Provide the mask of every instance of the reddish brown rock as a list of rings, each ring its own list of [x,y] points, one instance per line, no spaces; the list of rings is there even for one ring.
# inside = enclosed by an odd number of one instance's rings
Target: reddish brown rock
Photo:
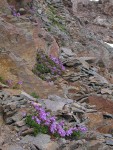
[[[38,25],[38,26],[35,27],[34,30],[33,34],[34,40],[35,45],[36,49],[40,49],[44,51],[46,54],[51,55],[55,57],[58,57],[59,53],[59,47],[55,39],[48,33],[43,29],[41,29],[40,25],[40,21]]]
[[[89,113],[85,115],[88,117],[89,121],[88,126],[90,129],[98,131],[105,134],[109,133],[112,134],[113,132],[113,119],[104,119],[103,117],[103,113],[102,112],[99,112],[95,113]]]
[[[101,97],[95,96],[90,96],[88,102],[89,100],[89,104],[94,105],[96,105],[97,109],[98,110],[102,112],[107,112],[113,114],[113,102],[109,100],[105,99]]]
[[[103,116],[101,112],[96,112],[98,113],[89,113],[85,115],[87,116],[89,120],[88,127],[91,129],[95,129],[95,130],[99,127],[103,125]]]
[[[11,81],[12,79],[15,84],[19,81],[23,81],[22,88],[24,90],[29,93],[33,92],[33,91],[37,93],[42,97],[44,97],[50,94],[56,93],[58,90],[53,86],[51,86],[47,83],[38,78],[37,76],[33,74],[32,69],[34,66],[36,62],[36,58],[37,50],[41,49],[45,51],[48,54],[52,54],[57,57],[59,48],[54,38],[50,35],[51,39],[50,47],[48,47],[46,38],[47,32],[41,30],[40,26],[34,27],[30,21],[26,21],[24,17],[23,18],[20,23],[16,23],[11,20],[15,19],[15,21],[17,21],[15,17],[14,18],[13,16],[8,19],[7,17],[3,19],[1,19],[0,26],[0,34],[1,32],[0,41],[0,75],[6,80],[10,79]],[[39,33],[43,33],[43,38],[39,37],[38,38]],[[35,34],[37,36],[34,36],[34,32]],[[57,93],[62,93],[61,91]],[[9,21],[11,22],[9,24],[8,20]]]

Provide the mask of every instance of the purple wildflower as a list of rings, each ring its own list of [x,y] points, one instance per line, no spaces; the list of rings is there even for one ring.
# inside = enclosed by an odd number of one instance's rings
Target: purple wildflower
[[[76,126],[75,128],[74,126],[73,131],[79,131],[79,130]]]
[[[64,121],[60,121],[62,122],[59,122],[59,126],[60,124],[63,128],[64,124]]]
[[[51,121],[48,119],[47,119],[44,124],[48,126],[50,125]]]
[[[52,122],[56,121],[56,117],[51,117],[50,120]]]
[[[19,17],[20,15],[20,13],[17,13],[16,16]]]
[[[65,68],[62,64],[61,68],[64,72]]]
[[[66,131],[66,135],[69,136],[73,133],[73,128],[70,128],[70,129]]]
[[[22,81],[18,81],[18,84],[21,85],[24,83]]]
[[[35,117],[37,124],[40,124],[42,122],[38,119],[40,118]]]
[[[65,131],[60,124],[57,124],[57,131],[58,133],[61,137],[65,137],[66,133]]]
[[[22,112],[22,116],[24,117],[28,114],[26,112]]]
[[[35,120],[35,116],[32,116],[32,120]]]
[[[43,108],[39,108],[39,117],[42,121],[46,121],[46,117],[47,117],[45,110]]]
[[[56,120],[56,117],[54,116],[51,117],[49,112],[46,112],[43,108],[39,106],[40,105],[34,102],[32,102],[32,104],[36,110],[37,112],[37,116],[32,116],[32,119],[36,121],[37,124],[40,124],[45,125],[49,127],[50,131],[52,134],[56,133],[60,135],[61,137],[70,136],[74,133],[72,132],[78,132],[76,131],[85,132],[87,131],[87,128],[83,126],[73,127],[72,129],[72,127],[65,131],[63,127],[64,125],[64,121],[59,122],[59,124]]]
[[[86,132],[87,130],[88,129],[84,126],[80,126],[82,127],[79,127],[79,130],[82,132]]]
[[[58,127],[58,132],[61,137],[65,137],[66,135],[66,134],[65,130],[61,127],[59,129]]]
[[[38,104],[35,102],[31,102],[31,103],[35,108],[39,109],[39,104]]]
[[[50,112],[47,112],[46,115],[49,116],[50,116]]]
[[[51,133],[55,133],[56,129],[57,131],[57,126],[56,122],[53,122],[50,126],[50,131]]]
[[[56,70],[58,68],[54,67],[53,66],[53,70]]]

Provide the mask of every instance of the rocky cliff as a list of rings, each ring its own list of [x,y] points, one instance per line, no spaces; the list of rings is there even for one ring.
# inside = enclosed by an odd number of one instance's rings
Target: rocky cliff
[[[0,128],[0,146],[1,150],[16,150],[20,149],[25,150],[39,149],[44,150],[58,150],[71,150],[75,149],[82,150],[112,150],[113,148],[113,65],[113,47],[109,46],[113,44],[113,19],[112,15],[113,6],[112,1],[101,0],[96,2],[86,0],[82,1],[60,0],[9,0],[0,0]],[[41,104],[47,111],[49,110],[54,115],[65,120],[66,126],[79,125],[86,125],[89,131],[78,139],[55,139],[46,134],[42,134],[35,137],[31,136],[33,130],[26,125],[25,121],[25,117],[22,116],[23,113],[31,113],[31,100]]]

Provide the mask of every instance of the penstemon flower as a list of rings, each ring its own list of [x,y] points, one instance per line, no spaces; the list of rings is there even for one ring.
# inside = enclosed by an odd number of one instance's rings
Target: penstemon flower
[[[61,122],[56,121],[57,118],[54,116],[50,116],[50,113],[46,112],[45,109],[40,106],[38,106],[40,105],[34,102],[31,102],[31,103],[37,112],[37,115],[36,116],[32,116],[32,120],[35,120],[37,124],[39,124],[43,126],[44,125],[48,127],[49,127],[50,133],[53,134],[57,133],[60,137],[64,137],[68,136],[66,137],[70,136],[75,132],[83,132],[83,133],[87,131],[87,128],[84,126],[72,127],[66,130],[64,128],[64,121],[59,121]]]
[[[22,81],[18,81],[18,84],[21,85],[24,83]]]
[[[70,129],[66,131],[66,135],[68,136],[72,135],[73,131],[73,128],[70,128]]]
[[[38,125],[39,124],[41,123],[41,122],[39,118],[37,117],[35,117],[35,119]]]
[[[50,125],[50,129],[51,133],[55,133],[57,130],[57,124],[58,123],[54,122]]]

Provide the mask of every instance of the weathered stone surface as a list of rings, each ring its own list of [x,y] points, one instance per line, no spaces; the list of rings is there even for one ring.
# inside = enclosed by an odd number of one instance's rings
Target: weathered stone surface
[[[20,146],[16,145],[9,145],[5,147],[4,150],[22,150],[24,149]]]
[[[7,2],[7,0],[0,0],[0,13],[12,14],[11,13],[11,12]]]
[[[65,104],[64,102],[59,102],[61,101],[57,102],[57,101],[46,100],[45,102],[46,108],[51,110],[52,111],[62,110],[62,109]]]
[[[112,6],[102,0],[96,3],[85,0],[83,1],[79,0],[75,2],[74,1],[60,0],[54,1],[34,0],[33,5],[36,11],[33,17],[24,7],[20,7],[19,3],[13,0],[9,3],[15,5],[17,10],[21,12],[21,17],[15,17],[11,15],[6,15],[2,13],[7,9],[7,2],[4,0],[0,2],[3,8],[1,9],[0,28],[1,35],[0,42],[0,76],[4,76],[5,80],[12,79],[16,84],[19,80],[23,82],[18,92],[11,89],[6,89],[7,92],[12,90],[12,94],[16,96],[10,96],[10,94],[4,92],[0,92],[0,110],[2,114],[0,121],[0,135],[4,138],[0,139],[0,144],[3,148],[12,146],[11,149],[15,149],[22,148],[26,150],[34,150],[38,149],[57,150],[55,149],[64,150],[74,149],[81,150],[107,150],[112,149],[112,136],[104,136],[99,133],[97,134],[95,130],[99,131],[99,132],[112,135],[113,133],[113,121],[112,117],[113,111],[112,107],[113,107],[112,101],[108,101],[108,99],[113,99],[113,87],[112,83],[113,63],[113,49],[107,45],[104,40],[112,41],[113,37],[112,32],[112,17],[107,17],[103,14],[112,15]],[[27,134],[33,134],[33,129],[26,126],[24,120],[26,115],[30,113],[32,115],[30,103],[31,100],[36,102],[37,101],[50,110],[54,115],[59,116],[65,120],[67,126],[82,124],[85,124],[93,131],[83,137],[86,139],[74,140],[64,139],[57,144],[57,139],[51,140],[49,135],[39,135],[35,138]],[[51,84],[41,80],[31,72],[36,60],[36,55],[40,50],[44,51],[47,55],[51,55],[57,57],[59,56],[59,50],[61,50],[60,57],[62,61],[67,67],[62,80],[62,77]],[[36,92],[41,98],[37,99],[30,97],[31,92]],[[78,5],[77,15],[72,13],[73,2],[76,10]],[[58,94],[62,94],[62,87],[64,90],[64,98],[56,96]],[[22,9],[25,10],[25,14],[22,14]],[[48,99],[40,99],[42,98],[47,97],[48,95]],[[21,91],[26,91],[20,95]],[[31,2],[31,0],[27,0],[27,2]],[[29,91],[29,95],[25,93]],[[93,107],[89,105],[93,103]],[[9,130],[5,128],[9,126]],[[49,95],[51,94],[56,94],[56,95]],[[91,96],[93,95],[99,95],[97,96]]]
[[[106,140],[106,144],[109,145],[113,146],[113,140]]]
[[[46,51],[45,51],[48,55],[52,55],[58,57],[59,49],[59,48],[54,38],[50,35],[49,34],[50,38],[47,39],[49,39],[51,38],[53,42],[51,43],[49,48],[47,49],[47,42],[45,39],[45,38],[47,35],[46,31],[40,29],[39,25],[38,28],[34,27],[28,20],[26,21],[23,17],[23,22],[21,23],[7,22],[5,19],[1,20],[0,25],[0,33],[1,31],[0,45],[1,49],[4,49],[4,53],[3,51],[0,55],[0,74],[5,78],[3,79],[9,80],[7,79],[13,80],[14,83],[18,82],[18,80],[20,80],[24,81],[22,86],[22,90],[23,89],[30,92],[31,86],[34,91],[38,91],[39,90],[40,95],[43,88],[47,87],[46,90],[47,92],[50,87],[51,91],[50,89],[51,92],[53,88],[53,85],[52,88],[46,83],[42,81],[32,73],[32,69],[34,66],[36,61],[36,57],[37,49],[48,50]],[[43,35],[43,37],[42,39],[38,37],[38,35],[41,31]],[[10,17],[13,19],[13,16]],[[7,59],[7,64],[6,62]]]
[[[47,149],[49,143],[51,142],[50,137],[50,136],[45,134],[41,134],[36,137],[30,136],[28,135],[22,138],[23,139],[19,142],[22,143],[30,143],[36,145],[39,149],[43,150]],[[50,146],[50,145],[49,144],[49,146]]]
[[[113,112],[113,108],[112,110],[113,104],[113,102],[105,99],[101,97],[95,96],[90,96],[89,99],[89,104],[96,105],[97,109],[103,111],[107,112],[112,114]]]

